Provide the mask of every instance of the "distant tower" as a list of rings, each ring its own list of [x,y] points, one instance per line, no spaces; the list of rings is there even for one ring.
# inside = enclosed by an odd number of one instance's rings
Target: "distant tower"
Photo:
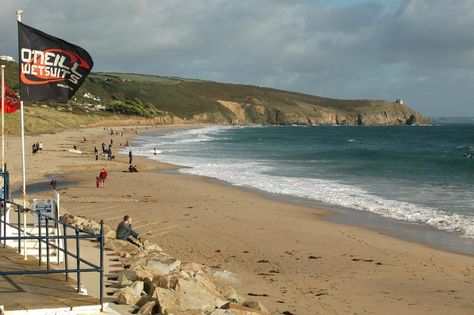
[[[395,103],[399,104],[404,105],[404,101],[400,98],[397,98],[395,101]]]

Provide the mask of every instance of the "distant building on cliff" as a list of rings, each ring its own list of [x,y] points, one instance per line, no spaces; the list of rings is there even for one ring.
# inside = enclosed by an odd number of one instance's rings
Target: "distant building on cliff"
[[[404,101],[400,98],[397,98],[395,101],[395,103],[399,104],[404,105]]]
[[[5,55],[0,55],[0,60],[9,61],[9,62],[13,62],[15,61],[13,57]]]

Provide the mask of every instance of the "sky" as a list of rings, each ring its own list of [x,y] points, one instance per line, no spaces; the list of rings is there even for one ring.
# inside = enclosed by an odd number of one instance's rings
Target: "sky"
[[[73,1],[59,0],[40,1],[33,0],[2,0],[0,11],[0,55],[17,56],[17,34],[15,18],[16,9],[24,9],[23,23],[81,46],[91,54],[95,63],[93,71],[128,72],[187,77],[223,82],[251,84],[301,92],[327,97],[349,99],[403,99],[408,106],[429,116],[474,116],[474,0],[382,0],[374,1],[352,0],[90,0]]]

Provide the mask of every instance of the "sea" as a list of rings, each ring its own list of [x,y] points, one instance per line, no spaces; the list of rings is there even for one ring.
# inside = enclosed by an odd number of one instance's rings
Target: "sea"
[[[166,133],[157,131],[137,136],[134,142],[133,153],[163,162],[184,166],[178,172],[211,177],[231,184],[261,191],[266,193],[302,199],[311,202],[350,209],[355,212],[366,212],[393,219],[425,225],[455,234],[463,238],[474,238],[474,124],[440,124],[427,126],[209,126]]]

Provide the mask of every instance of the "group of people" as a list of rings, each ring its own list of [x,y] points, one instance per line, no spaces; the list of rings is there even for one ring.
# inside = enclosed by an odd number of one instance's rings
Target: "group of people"
[[[35,154],[42,151],[43,150],[43,146],[42,142],[37,142],[32,145],[32,153]]]

